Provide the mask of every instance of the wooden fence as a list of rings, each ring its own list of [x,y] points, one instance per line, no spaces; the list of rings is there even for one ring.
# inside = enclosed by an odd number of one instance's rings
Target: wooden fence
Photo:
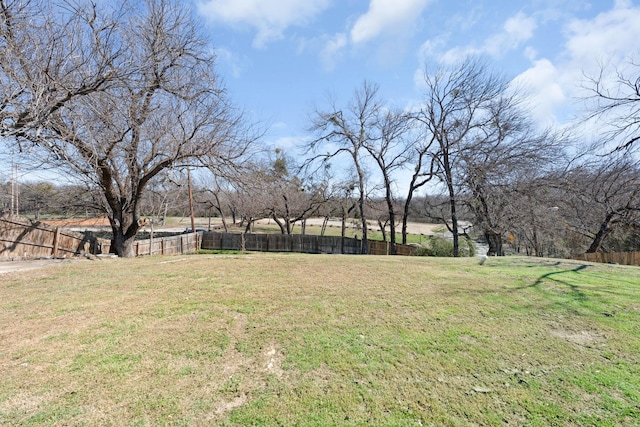
[[[580,256],[576,257],[576,259],[584,261],[604,263],[614,263],[624,265],[640,266],[640,252],[615,252],[613,253],[586,253]]]
[[[183,234],[172,236],[142,240],[138,240],[133,243],[135,256],[152,255],[177,255],[197,252],[200,248],[202,240],[202,233],[193,233]]]
[[[90,232],[79,233],[48,226],[38,222],[30,222],[20,219],[2,217],[0,221],[0,258],[36,258],[69,256],[87,254],[106,254],[110,252],[111,241],[104,239],[98,239]],[[190,233],[173,236],[136,241],[133,243],[135,255],[172,255],[196,252],[200,247],[202,238],[201,233]]]
[[[4,217],[0,219],[0,257],[7,258],[23,257],[28,258],[70,256],[84,254],[94,254],[101,253],[103,243],[108,245],[108,241],[96,238],[89,232],[77,233],[59,228],[50,227],[38,222],[27,222],[21,219]]]
[[[342,254],[361,254],[362,240],[332,236],[265,234],[247,234],[207,232],[203,233],[193,233],[143,240],[138,240],[133,243],[134,256],[153,255],[175,255],[195,252],[199,249],[217,249],[250,251]],[[35,258],[69,256],[87,254],[105,254],[110,252],[110,240],[98,239],[90,232],[79,233],[48,226],[38,222],[31,222],[20,219],[2,217],[0,221],[0,258]],[[388,255],[391,251],[389,242],[385,242],[368,240],[368,253],[372,255]],[[414,255],[416,250],[413,246],[397,244],[396,249],[398,255]]]
[[[220,250],[259,251],[264,252],[286,252],[338,254],[360,254],[362,241],[358,239],[344,238],[337,236],[297,235],[267,234],[249,234],[205,232],[202,237],[201,249]],[[390,243],[368,240],[368,253],[372,255],[388,255],[390,251]],[[416,253],[413,246],[397,244],[397,255],[412,255]]]

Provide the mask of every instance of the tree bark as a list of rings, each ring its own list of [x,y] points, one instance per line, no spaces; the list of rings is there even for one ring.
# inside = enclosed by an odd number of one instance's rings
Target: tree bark
[[[111,242],[111,251],[120,257],[126,258],[135,257],[134,248],[134,237],[127,238],[121,230],[117,229],[112,229],[113,234],[113,238]]]
[[[456,193],[453,184],[453,174],[449,160],[448,152],[443,153],[443,163],[449,198],[451,226],[451,232],[453,236],[453,257],[459,257],[459,246],[458,223],[456,208]]]
[[[609,213],[603,221],[590,246],[585,253],[595,253],[599,251],[605,238],[610,234],[612,230],[609,226],[613,217],[614,213]]]
[[[487,253],[488,256],[504,256],[503,247],[502,237],[500,233],[494,232],[495,231],[485,230],[485,237],[489,246]]]

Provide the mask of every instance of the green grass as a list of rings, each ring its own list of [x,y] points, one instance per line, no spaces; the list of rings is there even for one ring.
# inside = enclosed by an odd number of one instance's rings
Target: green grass
[[[253,228],[253,233],[281,234],[281,229],[274,223],[268,224],[256,224]],[[416,243],[428,243],[428,236],[408,233],[407,236],[407,244]],[[368,232],[368,240],[374,240],[383,241],[383,237],[382,233],[377,226],[372,225]],[[362,229],[350,226],[345,229],[345,237],[352,238],[357,237],[362,239]],[[324,236],[341,236],[341,226],[330,225],[325,228]],[[321,235],[322,231],[322,226],[318,225],[306,225],[305,233],[309,235]],[[295,224],[291,234],[301,234],[301,228],[299,224]],[[396,243],[402,243],[402,236],[401,232],[396,232]],[[391,238],[387,231],[387,241]]]
[[[491,258],[481,267],[475,259],[227,253],[223,254],[77,262],[45,269],[1,276],[0,291],[0,425],[372,425],[411,426],[424,425],[621,426],[640,425],[640,272],[639,268],[528,258]]]

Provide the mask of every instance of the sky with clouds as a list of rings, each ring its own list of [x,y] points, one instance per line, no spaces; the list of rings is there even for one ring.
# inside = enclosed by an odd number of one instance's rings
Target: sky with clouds
[[[256,118],[270,126],[265,142],[286,149],[292,147],[303,138],[308,114],[331,95],[346,101],[364,80],[379,84],[381,97],[395,106],[402,107],[417,104],[421,95],[420,77],[425,67],[452,64],[469,55],[480,55],[487,59],[491,67],[527,87],[533,116],[542,125],[564,125],[580,114],[580,97],[584,95],[585,75],[593,75],[603,63],[612,70],[640,57],[640,0],[260,0],[199,0],[197,9],[214,44],[218,57],[218,66],[233,99]]]

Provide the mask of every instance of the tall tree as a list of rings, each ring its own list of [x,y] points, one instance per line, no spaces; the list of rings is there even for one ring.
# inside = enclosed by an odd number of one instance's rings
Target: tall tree
[[[382,182],[390,231],[390,253],[396,255],[396,237],[395,178],[394,173],[405,166],[409,158],[412,143],[410,129],[412,123],[409,116],[400,111],[387,110],[381,111],[376,124],[377,136],[373,138],[368,138],[364,143],[364,147],[374,160],[382,177]],[[384,237],[385,233],[384,226],[382,230]]]
[[[312,152],[317,152],[328,147],[328,152],[313,155],[306,163],[307,167],[319,161],[324,164],[341,155],[347,155],[350,159],[355,170],[358,194],[358,212],[360,216],[362,235],[362,253],[368,253],[367,241],[368,227],[365,206],[367,190],[366,186],[367,176],[365,165],[365,146],[371,143],[378,135],[373,131],[379,122],[379,118],[382,107],[377,98],[378,86],[365,81],[359,89],[355,91],[352,99],[345,109],[340,108],[334,100],[330,100],[329,107],[326,111],[316,110],[311,119],[310,131],[317,136],[307,145]]]
[[[433,180],[438,174],[438,169],[439,163],[437,162],[438,156],[433,150],[435,143],[435,134],[428,131],[428,126],[426,126],[426,132],[419,131],[413,142],[407,149],[408,163],[413,165],[413,171],[408,186],[406,196],[404,202],[402,216],[402,244],[407,244],[408,222],[413,200],[419,190]]]
[[[0,135],[14,137],[19,148],[84,180],[99,191],[97,201],[109,218],[113,234],[113,247],[119,256],[132,256],[132,241],[141,226],[140,202],[149,182],[165,169],[210,162],[223,166],[232,165],[246,153],[249,141],[240,135],[241,116],[230,104],[215,72],[215,60],[190,11],[176,0],[146,0],[141,3],[130,1],[113,8],[88,2],[66,2],[59,6],[45,2],[0,0],[0,82]]]
[[[489,246],[488,253],[494,255],[503,255],[503,242],[506,233],[512,227],[513,207],[528,210],[527,203],[522,203],[526,198],[539,200],[533,194],[538,188],[529,184],[535,180],[540,186],[540,177],[550,172],[563,158],[562,138],[549,131],[538,131],[521,104],[521,98],[517,88],[512,87],[508,93],[504,93],[489,102],[484,113],[487,118],[461,143],[459,153],[459,179],[461,187],[460,191],[466,195],[461,201],[468,206],[474,217],[474,228],[483,233]],[[518,195],[526,188],[525,199]]]
[[[508,83],[504,78],[490,72],[485,64],[479,60],[470,58],[449,69],[441,69],[434,72],[424,71],[425,92],[423,105],[415,118],[423,124],[430,138],[434,140],[437,147],[434,159],[437,163],[437,170],[448,197],[449,217],[446,223],[453,237],[454,256],[459,256],[459,238],[460,232],[458,210],[460,202],[458,191],[459,186],[457,170],[463,145],[468,139],[473,137],[476,131],[492,119],[486,112],[492,102],[506,91]]]

